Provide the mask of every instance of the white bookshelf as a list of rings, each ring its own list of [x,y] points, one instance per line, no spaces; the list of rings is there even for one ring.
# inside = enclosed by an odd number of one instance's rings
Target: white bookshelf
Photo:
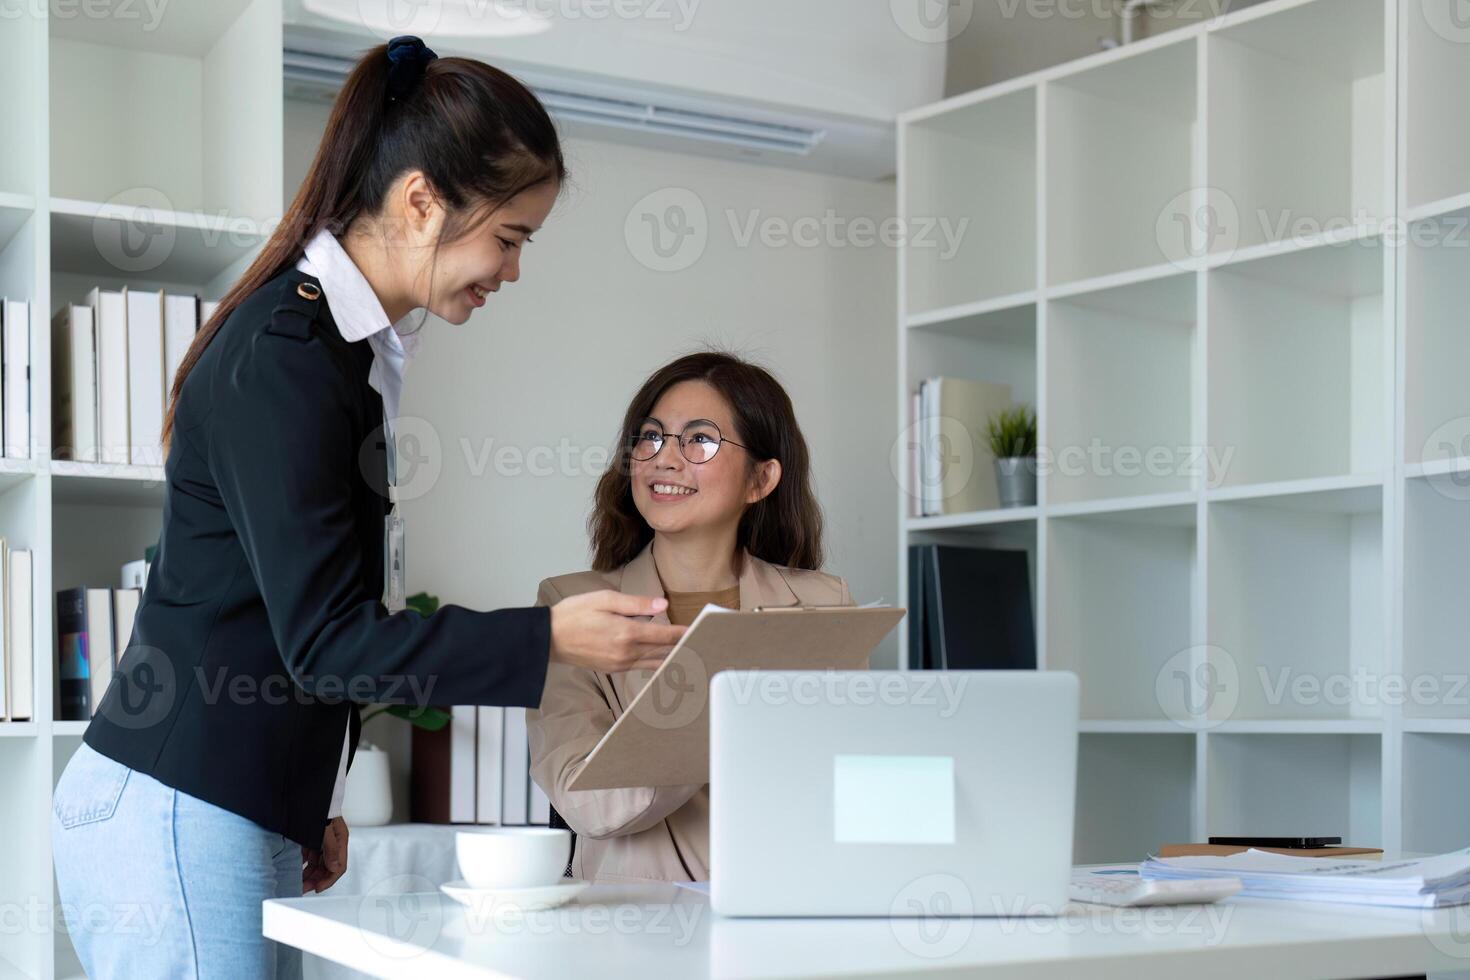
[[[1470,79],[1470,32],[1434,3],[1412,0],[1269,0],[1252,8],[905,113],[898,122],[900,215],[977,214],[958,262],[904,250],[899,265],[899,430],[909,426],[909,392],[932,374],[1004,381],[1037,410],[1041,445],[1053,454],[1034,508],[914,518],[900,493],[900,594],[907,595],[907,545],[940,542],[1026,549],[1031,558],[1040,665],[1079,673],[1082,711],[1076,858],[1103,861],[1138,859],[1159,843],[1233,833],[1336,833],[1355,843],[1425,850],[1470,845],[1461,820],[1470,765],[1470,688],[1450,694],[1457,675],[1470,673],[1456,611],[1470,592],[1470,396],[1462,367],[1470,356],[1470,176],[1460,164],[1470,145],[1453,103]],[[1104,447],[1205,447],[1227,467],[1065,468],[1060,453],[1095,443]],[[1158,685],[1228,661],[1231,688],[1203,716],[1182,718]],[[1441,697],[1422,705],[1382,687],[1422,676],[1437,680]]]
[[[46,15],[46,4],[32,4],[0,25],[0,124],[7,138],[0,157],[0,293],[32,303],[32,460],[0,460],[0,532],[12,545],[34,550],[36,719],[0,725],[0,774],[8,800],[0,812],[0,905],[26,914],[26,927],[0,933],[0,977],[36,979],[82,975],[57,911],[49,834],[50,805],[55,781],[78,746],[87,723],[55,719],[55,592],[77,585],[116,585],[120,566],[157,541],[163,496],[162,468],[51,461],[50,316],[65,302],[81,302],[92,286],[160,288],[217,298],[244,267],[282,209],[281,7],[270,0],[214,0],[168,6],[155,24],[145,8],[108,7],[95,17],[80,8]]]

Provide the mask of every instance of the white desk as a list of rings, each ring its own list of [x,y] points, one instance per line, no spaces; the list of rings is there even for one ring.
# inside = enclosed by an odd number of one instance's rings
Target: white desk
[[[395,824],[378,827],[353,827],[349,835],[348,871],[326,892],[330,897],[357,896],[370,892],[380,895],[432,891],[437,883],[457,878],[459,874],[455,852],[455,835],[461,828],[455,825]],[[319,958],[307,957],[303,965],[303,980],[360,980],[362,974]]]
[[[446,980],[500,978],[767,977],[857,975],[868,977],[925,975],[1024,978],[1124,978],[1361,977],[1470,970],[1470,908],[1429,912],[1235,899],[1217,905],[1128,910],[1077,908],[1061,918],[916,920],[860,919],[728,919],[713,914],[704,895],[667,885],[594,886],[562,909],[526,914],[472,914],[436,892],[333,897],[329,894],[264,902],[264,935],[378,977]]]

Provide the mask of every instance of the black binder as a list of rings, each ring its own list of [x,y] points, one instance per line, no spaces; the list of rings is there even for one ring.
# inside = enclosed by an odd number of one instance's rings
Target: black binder
[[[911,546],[909,554],[910,587],[909,669],[1036,669],[1035,634],[1027,553],[1020,551],[933,545]]]

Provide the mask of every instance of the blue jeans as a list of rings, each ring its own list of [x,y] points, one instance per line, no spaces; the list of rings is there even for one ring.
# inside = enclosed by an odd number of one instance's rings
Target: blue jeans
[[[59,892],[70,937],[88,977],[100,979],[155,977],[206,980],[238,977],[295,980],[301,976],[301,952],[265,939],[262,934],[262,900],[301,896],[301,846],[238,815],[178,791],[106,757],[83,743],[65,768],[54,795],[51,830]]]

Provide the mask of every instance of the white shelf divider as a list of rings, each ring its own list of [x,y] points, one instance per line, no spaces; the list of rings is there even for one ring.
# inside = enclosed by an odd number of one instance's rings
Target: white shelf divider
[[[1431,201],[1406,209],[1403,213],[1404,220],[1409,223],[1414,223],[1440,217],[1470,209],[1470,192],[1458,193],[1446,198]]]
[[[982,329],[994,323],[1008,324],[1017,319],[1024,321],[1029,316],[1034,325],[1035,291],[1029,291],[961,304],[910,316],[907,325],[912,329],[945,329],[962,334],[972,332],[964,328],[963,324],[974,323],[982,325]]]
[[[1405,718],[1402,723],[1403,733],[1456,735],[1463,736],[1470,735],[1470,719],[1462,718]]]
[[[53,198],[50,203],[54,268],[77,275],[175,283],[209,283],[250,256],[265,239],[268,226],[249,217],[177,212],[139,204],[116,204]]]
[[[1032,522],[1038,517],[1037,507],[1018,507],[927,517],[908,517],[906,523],[907,529],[914,532],[925,531],[958,530],[1005,524],[1016,524]]]

